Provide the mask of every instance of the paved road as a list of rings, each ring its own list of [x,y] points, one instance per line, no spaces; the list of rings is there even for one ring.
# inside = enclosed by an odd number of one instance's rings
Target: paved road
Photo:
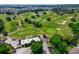
[[[16,52],[13,54],[31,54],[32,52],[30,47],[24,47],[22,48],[16,49]]]
[[[69,51],[69,54],[79,54],[79,45],[73,48]]]
[[[50,54],[47,43],[45,42],[47,41],[43,41],[43,49],[46,54]]]

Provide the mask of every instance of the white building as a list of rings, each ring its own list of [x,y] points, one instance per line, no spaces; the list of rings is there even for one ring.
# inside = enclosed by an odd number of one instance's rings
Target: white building
[[[40,38],[38,37],[31,38],[27,39],[27,38],[23,40],[15,40],[17,39],[13,40],[13,38],[9,37],[6,38],[8,39],[4,41],[6,42],[3,42],[9,44],[15,48],[20,47],[18,46],[26,44],[31,43],[32,40],[36,41],[40,41]]]
[[[22,45],[26,44],[31,43],[32,40],[36,41],[40,41],[40,38],[39,37],[36,37],[32,38],[21,40],[21,45]]]

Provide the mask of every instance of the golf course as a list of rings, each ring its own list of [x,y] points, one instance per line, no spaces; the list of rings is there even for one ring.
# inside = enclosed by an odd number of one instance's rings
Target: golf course
[[[33,36],[31,37],[36,36],[37,36],[45,34],[46,34],[50,39],[53,35],[58,34],[66,38],[72,38],[73,36],[73,34],[70,27],[67,25],[71,22],[71,18],[75,15],[73,14],[65,14],[61,15],[56,13],[52,11],[38,11],[37,13],[35,12],[25,12],[18,15],[16,14],[6,15],[8,14],[0,14],[0,18],[4,23],[4,31],[8,32],[10,35],[9,36],[20,39],[30,36]]]

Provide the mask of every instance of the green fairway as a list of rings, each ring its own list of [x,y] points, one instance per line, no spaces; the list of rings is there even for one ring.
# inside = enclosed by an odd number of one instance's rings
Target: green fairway
[[[73,17],[73,14],[65,14],[62,16],[58,14],[54,13],[56,12],[48,11],[39,11],[39,15],[41,15],[39,17],[35,15],[38,15],[34,12],[27,12],[19,14],[20,15],[14,14],[12,15],[0,14],[0,18],[4,21],[4,25],[5,29],[4,30],[10,33],[13,32],[15,32],[10,35],[11,36],[15,38],[24,38],[30,36],[37,36],[45,34],[47,34],[50,39],[52,36],[52,35],[57,34],[59,34],[65,37],[65,38],[69,38],[73,36],[71,35],[73,35],[71,30],[68,25],[68,24],[70,21],[70,17]],[[33,23],[29,24],[25,22],[25,19],[27,18],[33,22],[38,22],[42,24],[42,27],[38,28],[33,25]],[[9,21],[5,20],[7,19],[5,18],[9,16],[16,16],[15,20]],[[47,20],[47,18],[50,18],[50,21]],[[48,14],[43,14],[45,12]],[[19,27],[19,31],[18,29]]]
[[[23,28],[17,32],[11,35],[12,36],[18,38],[23,38],[29,36],[37,36],[43,34],[38,30],[33,27],[33,26],[28,24],[28,26],[24,28]]]

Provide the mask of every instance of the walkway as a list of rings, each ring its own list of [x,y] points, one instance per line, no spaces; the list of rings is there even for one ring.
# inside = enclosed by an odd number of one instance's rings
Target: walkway
[[[50,40],[48,39],[47,39],[42,36],[41,37],[42,41],[43,39],[43,50],[45,54],[50,54],[48,47],[48,45],[46,41]]]

